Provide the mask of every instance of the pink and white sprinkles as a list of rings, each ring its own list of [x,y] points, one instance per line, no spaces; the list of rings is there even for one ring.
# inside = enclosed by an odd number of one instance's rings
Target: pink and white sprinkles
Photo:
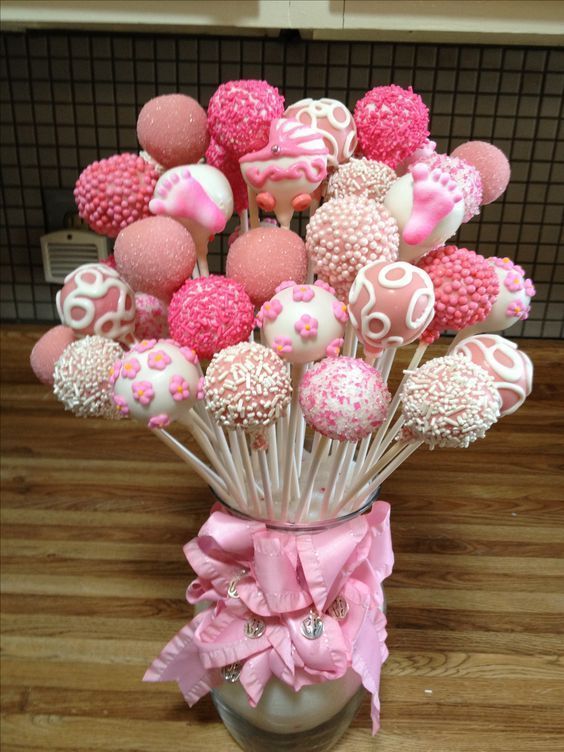
[[[352,158],[347,162],[341,165],[328,179],[326,195],[328,199],[353,195],[360,196],[382,203],[388,190],[397,179],[397,174],[388,166],[382,162],[361,158]]]

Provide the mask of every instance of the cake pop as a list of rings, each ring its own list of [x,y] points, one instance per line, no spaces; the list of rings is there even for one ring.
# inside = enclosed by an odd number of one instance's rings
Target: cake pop
[[[246,230],[242,229],[241,224],[238,224],[228,238],[227,243],[229,249],[233,244]],[[278,228],[279,226],[275,218],[271,217],[266,217],[260,220],[259,227],[262,228]]]
[[[258,319],[263,329],[265,341],[280,357],[292,363],[303,364],[317,360],[327,356],[338,356],[342,346],[345,325],[348,320],[347,306],[336,298],[332,289],[322,282],[318,281],[312,285],[297,285],[293,282],[282,283],[273,298],[262,306]]]
[[[170,334],[177,341],[194,349],[200,358],[209,359],[217,352],[227,347],[248,339],[254,324],[254,307],[241,284],[227,277],[213,275],[187,281],[173,296],[170,303],[168,317]]]
[[[117,419],[121,417],[113,402],[109,376],[112,364],[122,355],[123,351],[119,344],[104,337],[96,336],[87,336],[68,345],[55,364],[53,378],[53,390],[56,397],[64,404],[65,408],[80,417],[97,417],[109,419]]]
[[[83,170],[75,184],[74,195],[80,217],[85,220],[93,231],[109,237],[116,237],[121,230],[130,224],[149,215],[149,204],[159,175],[153,167],[139,156],[134,154],[120,154],[94,162]]]
[[[323,204],[311,218],[306,230],[306,249],[312,260],[314,271],[324,280],[336,289],[338,297],[347,300],[350,287],[360,269],[371,261],[396,261],[399,242],[397,224],[384,207],[368,199],[358,196],[347,196],[342,198],[335,198]]]
[[[435,154],[425,161],[431,171],[438,169],[443,173],[448,174],[453,181],[457,184],[462,194],[464,205],[464,215],[462,220],[464,224],[480,213],[480,207],[483,202],[483,189],[481,176],[477,169],[463,159],[442,154]]]
[[[110,382],[113,387],[113,401],[122,416],[130,416],[146,424],[150,428],[164,428],[173,421],[183,419],[198,399],[202,399],[203,378],[198,365],[198,359],[195,352],[189,348],[182,347],[172,340],[144,340],[133,346],[131,350],[115,362],[110,372]]]
[[[436,150],[436,142],[426,138],[424,142],[407,157],[399,163],[395,169],[397,175],[401,177],[405,174],[411,166],[421,161],[427,161],[432,157]]]
[[[401,261],[393,262],[374,262],[363,267],[359,272],[351,288],[349,295],[349,313],[352,325],[360,341],[368,353],[378,353],[388,347],[398,347],[406,345],[418,338],[429,324],[434,315],[435,294],[432,280],[426,272],[411,264]]]
[[[148,217],[130,226],[121,232],[116,241],[114,251],[118,270],[136,291],[147,293],[167,302],[173,293],[193,271],[196,261],[196,251],[193,239],[188,231],[176,221],[167,217]]]
[[[53,375],[55,363],[68,345],[75,341],[74,330],[67,326],[59,325],[48,330],[37,342],[33,348],[30,357],[30,365],[35,375],[40,382],[44,384],[53,384]]]
[[[160,339],[168,336],[167,306],[164,302],[149,294],[145,293],[135,293],[135,337],[137,340],[152,339]]]
[[[256,201],[259,207],[266,211],[274,211],[277,219],[283,227],[288,227],[294,211],[302,211],[310,205],[312,199],[311,195],[319,186],[327,174],[327,149],[320,132],[304,125],[293,119],[281,119],[272,121],[268,144],[260,150],[249,153],[240,158],[241,172],[246,183],[256,194]]]
[[[329,176],[326,193],[326,199],[339,198],[347,196],[361,196],[382,203],[388,190],[397,178],[396,173],[384,163],[364,158],[358,159],[353,158],[348,162],[342,165]]]
[[[286,280],[292,280],[299,284],[306,282],[307,266],[307,256],[304,243],[297,234],[289,230],[270,226],[257,228],[241,235],[230,248],[227,256],[226,271],[227,276],[241,283],[255,306],[259,307],[273,296],[279,284]]]
[[[146,103],[139,114],[137,122],[137,137],[143,149],[147,151],[154,160],[166,169],[183,164],[195,163],[203,157],[209,142],[206,113],[196,100],[184,94],[174,93],[155,97]]]
[[[65,278],[63,288],[57,293],[56,300],[57,308],[62,324],[71,328],[77,337],[88,335],[98,335],[126,343],[131,342],[135,324],[135,308],[133,291],[117,271],[102,263],[88,263],[80,266]]]
[[[466,338],[461,341],[452,349],[451,354],[455,355],[459,353],[487,371],[493,378],[501,400],[501,406],[500,417],[514,413],[523,403],[531,392],[533,383],[533,365],[529,357],[518,348],[516,344],[498,335],[492,334],[479,334]]]
[[[248,208],[248,193],[246,184],[242,176],[238,160],[212,138],[206,152],[206,163],[221,171],[229,182],[233,195],[233,200],[235,212],[240,215]]]
[[[462,159],[476,168],[481,175],[483,190],[482,204],[489,204],[501,196],[506,189],[510,179],[511,171],[510,164],[504,153],[498,148],[492,144],[480,141],[470,141],[458,146],[450,156]]]
[[[313,428],[325,436],[340,441],[359,441],[373,432],[384,421],[390,398],[390,394],[379,372],[374,368],[360,360],[347,357],[327,358],[312,366],[302,378],[299,389],[299,400],[306,422]]]

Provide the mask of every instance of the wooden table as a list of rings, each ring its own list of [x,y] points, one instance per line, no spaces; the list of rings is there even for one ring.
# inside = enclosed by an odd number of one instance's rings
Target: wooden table
[[[95,752],[197,752],[208,749],[230,752],[238,749],[221,725],[208,697],[190,711],[174,684],[154,685],[140,682],[146,666],[191,614],[183,596],[191,574],[180,549],[202,524],[213,498],[203,484],[147,431],[130,422],[83,421],[65,413],[46,388],[36,383],[28,365],[29,352],[42,330],[38,327],[5,327],[2,338],[2,445],[3,449],[2,608],[3,651],[2,674],[2,752]],[[487,438],[466,450],[419,451],[386,483],[384,497],[392,503],[396,567],[387,584],[390,655],[381,682],[382,728],[375,740],[371,737],[367,702],[337,749],[341,752],[510,752],[555,751],[564,747],[563,593],[564,549],[562,343],[548,341],[522,341],[537,366],[535,390],[525,407],[493,428]]]

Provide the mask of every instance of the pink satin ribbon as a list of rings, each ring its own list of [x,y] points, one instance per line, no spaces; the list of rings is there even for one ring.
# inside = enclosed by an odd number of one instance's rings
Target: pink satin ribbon
[[[390,508],[386,502],[377,501],[369,513],[322,532],[299,534],[270,530],[261,522],[241,520],[215,507],[196,538],[185,545],[184,552],[197,577],[187,590],[187,599],[191,604],[210,600],[214,604],[201,612],[170,641],[145,674],[144,681],[176,681],[190,707],[223,680],[219,669],[230,664],[242,663],[240,681],[253,707],[258,703],[268,681],[274,676],[299,691],[302,687],[342,677],[350,667],[358,674],[365,688],[372,694],[373,734],[379,727],[379,683],[381,666],[387,657],[382,581],[392,572],[393,560],[389,520]],[[308,640],[301,632],[302,623],[312,610],[323,620],[323,633],[318,639]],[[257,638],[246,637],[244,627],[251,616],[259,617],[265,624],[264,634]],[[326,612],[338,596],[342,596],[348,604],[348,614],[340,621]],[[238,598],[228,595],[229,583],[234,583]]]

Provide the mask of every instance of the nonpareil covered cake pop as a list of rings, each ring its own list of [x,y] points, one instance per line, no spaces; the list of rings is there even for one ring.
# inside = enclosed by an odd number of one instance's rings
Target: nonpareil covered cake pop
[[[481,141],[470,141],[458,146],[450,155],[455,158],[460,158],[477,169],[481,176],[483,189],[482,204],[489,204],[501,196],[507,188],[511,173],[510,163],[504,153],[497,147],[492,144]]]
[[[364,158],[351,158],[349,162],[341,165],[330,176],[327,184],[326,199],[341,198],[347,196],[360,196],[382,203],[387,192],[397,177],[396,173],[384,163]]]
[[[75,341],[75,335],[73,329],[67,326],[59,325],[48,330],[37,342],[33,348],[30,357],[30,365],[35,375],[40,382],[46,384],[53,384],[53,374],[55,364],[67,346]]]
[[[135,305],[136,309],[135,320],[135,337],[138,341],[152,339],[161,339],[168,336],[168,321],[167,316],[168,312],[166,304],[161,300],[147,293],[135,293]]]

